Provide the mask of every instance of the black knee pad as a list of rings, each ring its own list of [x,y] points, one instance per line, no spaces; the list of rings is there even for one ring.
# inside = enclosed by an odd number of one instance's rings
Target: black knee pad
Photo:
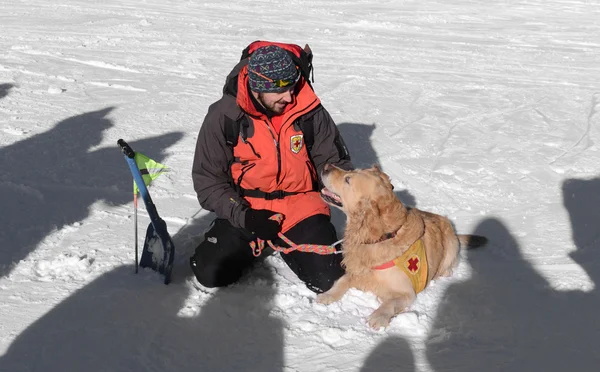
[[[252,265],[254,259],[249,243],[248,233],[238,228],[233,227],[228,221],[221,219],[216,219],[210,230],[205,234],[205,238],[196,249],[194,254],[190,259],[190,266],[198,282],[204,286],[210,288],[227,286],[237,281],[242,275],[245,270]]]
[[[305,278],[300,277],[300,279],[304,281],[307,287],[312,291],[316,293],[322,293],[328,291],[334,285],[335,281],[341,277],[344,273],[344,270],[335,269],[330,272],[324,272],[320,274],[313,276]]]
[[[218,287],[215,279],[215,275],[207,270],[205,267],[200,266],[200,263],[197,261],[195,255],[190,258],[190,265],[193,272],[198,282],[205,287],[210,288]]]

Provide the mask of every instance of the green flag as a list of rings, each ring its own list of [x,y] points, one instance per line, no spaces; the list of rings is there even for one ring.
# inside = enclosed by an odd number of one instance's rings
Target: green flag
[[[142,175],[145,185],[147,186],[162,173],[167,171],[167,167],[155,161],[140,153],[136,152],[134,158],[137,165]],[[133,188],[134,194],[137,194],[139,191],[134,179]]]

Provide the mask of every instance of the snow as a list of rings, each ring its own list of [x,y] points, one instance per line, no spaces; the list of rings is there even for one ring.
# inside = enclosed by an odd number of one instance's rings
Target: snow
[[[521,0],[488,2],[483,0],[359,1],[168,1],[3,0],[0,4],[0,359],[0,371],[420,371],[596,371],[600,361],[598,324],[600,263],[596,249],[600,249],[600,148],[600,3],[589,0]],[[214,216],[198,206],[191,182],[190,171],[196,136],[209,104],[220,97],[223,81],[247,44],[258,39],[309,44],[315,53],[315,90],[339,126],[357,166],[382,165],[406,204],[449,216],[459,232],[486,235],[492,243],[484,249],[464,253],[452,277],[433,281],[407,312],[396,317],[386,330],[371,331],[365,320],[378,304],[373,295],[352,290],[338,303],[321,306],[278,256],[271,256],[234,287],[207,290],[196,283],[186,262]],[[134,275],[132,180],[116,142],[123,137],[135,150],[169,166],[171,171],[155,180],[149,190],[172,235],[177,254],[172,284],[165,286],[157,273],[146,270]],[[139,217],[140,245],[149,219],[142,207]],[[345,225],[342,213],[332,215],[340,233]]]

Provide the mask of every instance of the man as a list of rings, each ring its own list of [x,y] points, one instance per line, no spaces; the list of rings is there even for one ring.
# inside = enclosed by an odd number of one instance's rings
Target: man
[[[321,104],[304,75],[292,57],[301,49],[294,45],[260,42],[262,46],[258,48],[247,58],[243,58],[228,76],[221,99],[210,106],[199,133],[192,171],[194,187],[202,208],[216,212],[217,218],[189,261],[198,281],[206,287],[221,287],[236,282],[256,260],[248,243],[257,239],[272,240],[276,245],[286,246],[277,236],[282,231],[293,243],[330,245],[337,241],[336,231],[330,220],[330,209],[318,194],[319,176],[325,164],[330,163],[345,169],[353,169],[348,152],[333,120]],[[343,273],[340,254],[322,255],[306,252],[294,251],[281,256],[287,265],[312,290],[318,293],[328,290]],[[308,122],[313,125],[314,141],[309,154],[299,125]],[[224,135],[237,122],[243,133],[233,148]],[[284,216],[282,223],[272,219],[276,213]]]

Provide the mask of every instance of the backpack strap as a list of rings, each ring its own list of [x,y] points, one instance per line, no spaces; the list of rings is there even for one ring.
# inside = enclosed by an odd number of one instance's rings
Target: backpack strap
[[[314,115],[309,116],[311,117],[306,118],[302,118],[298,120],[298,128],[302,131],[304,144],[305,145],[309,160],[307,164],[310,170],[312,181],[312,189],[316,191],[320,190],[320,185],[318,177],[311,154],[311,152],[314,142]]]
[[[311,49],[307,43],[304,48],[305,49],[300,50],[299,55],[289,51],[288,52],[296,65],[300,67],[300,71],[305,81],[312,87],[312,83],[314,83],[314,69],[312,63],[313,58],[313,54]]]
[[[240,130],[239,129],[239,122],[225,115],[224,122],[224,133],[227,146],[234,148],[237,144]]]
[[[313,54],[311,49],[308,44],[306,44],[303,50],[304,51],[304,55],[305,61],[302,62],[301,66],[306,66],[307,71],[303,71],[303,75],[304,75],[306,80],[310,83],[314,83],[314,67],[312,63],[313,58]],[[309,72],[311,76],[309,81]],[[302,53],[301,55],[301,60],[302,58]]]
[[[309,118],[299,120],[299,125],[300,129],[303,133],[303,137],[304,143],[308,152],[309,156],[313,146],[314,142],[314,116],[310,116]]]
[[[225,115],[224,124],[224,133],[227,145],[232,148],[236,146],[240,135],[242,136],[242,140],[245,141],[248,136],[248,131],[249,125],[248,118],[243,114],[239,119],[235,120]]]
[[[304,143],[308,151],[309,157],[314,143],[314,116],[304,119],[300,119],[298,122],[299,127],[303,134]],[[345,145],[344,141],[336,127],[336,132],[335,136],[334,143],[338,151],[340,159],[345,160],[350,160],[350,155],[346,145]]]
[[[290,192],[282,190],[276,190],[272,192],[265,192],[258,189],[244,189],[239,187],[240,196],[245,197],[249,197],[262,198],[268,200],[282,199],[288,196],[300,194],[302,192]]]

